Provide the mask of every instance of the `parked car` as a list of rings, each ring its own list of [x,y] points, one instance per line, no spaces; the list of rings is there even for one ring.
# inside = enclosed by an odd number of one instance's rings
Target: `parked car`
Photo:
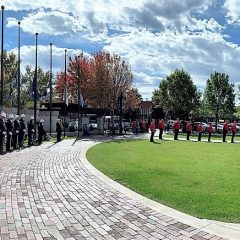
[[[236,124],[237,131],[235,132],[238,133],[239,133],[240,125],[238,124]],[[229,132],[231,132],[232,127],[233,123],[230,123],[229,126]]]
[[[97,128],[97,122],[94,120],[90,120],[89,124],[88,125],[89,130],[91,131],[92,130],[96,130]]]
[[[218,123],[217,126],[217,133],[222,134],[223,132],[223,125]],[[216,133],[216,129],[215,131],[216,127],[216,123],[215,122],[211,122],[214,129],[215,134]]]
[[[168,120],[165,126],[166,126],[166,130],[173,129],[173,126],[175,122],[175,120]]]
[[[193,125],[193,131],[197,131],[198,125],[201,123],[199,122],[194,122]],[[208,124],[203,122],[201,122],[203,127],[203,132],[207,132],[207,130]]]
[[[127,120],[123,120],[122,124],[123,128],[127,130],[127,131],[131,130],[132,126],[131,128],[131,122]]]

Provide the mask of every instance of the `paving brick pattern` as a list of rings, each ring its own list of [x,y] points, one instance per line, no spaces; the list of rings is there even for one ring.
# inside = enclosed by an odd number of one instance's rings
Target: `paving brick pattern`
[[[70,240],[77,239],[148,239],[152,240],[157,239],[205,240],[207,239],[216,240],[221,238],[177,221],[174,219],[148,208],[111,188],[105,184],[97,177],[90,172],[79,157],[79,153],[85,148],[92,144],[92,141],[79,141],[74,144],[74,140],[66,140],[54,145],[49,143],[0,156],[0,240],[10,239],[49,240],[58,239],[56,240],[66,239]]]

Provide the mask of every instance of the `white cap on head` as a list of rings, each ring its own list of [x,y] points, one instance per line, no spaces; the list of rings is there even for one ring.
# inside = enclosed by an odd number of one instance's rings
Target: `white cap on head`
[[[30,120],[34,120],[34,117],[32,116],[31,115]]]
[[[1,112],[1,115],[0,116],[4,118],[6,118],[6,113],[5,112]]]
[[[44,123],[44,120],[42,119],[39,121],[42,123]]]
[[[26,117],[25,114],[21,114],[21,118],[25,118]]]
[[[15,117],[15,119],[19,118],[19,115],[16,114]]]
[[[10,119],[14,119],[14,115],[13,114],[9,114],[8,118]]]

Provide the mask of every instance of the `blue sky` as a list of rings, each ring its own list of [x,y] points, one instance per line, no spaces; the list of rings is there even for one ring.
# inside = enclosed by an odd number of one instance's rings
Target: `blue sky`
[[[118,54],[131,65],[134,76],[134,86],[138,88],[144,98],[151,98],[153,90],[158,87],[161,80],[177,68],[181,68],[190,73],[195,83],[200,90],[204,89],[206,81],[211,73],[215,71],[225,72],[236,85],[240,84],[239,76],[240,58],[240,0],[144,0],[134,0],[128,1],[118,0],[15,0],[1,0],[0,4],[5,6],[5,50],[17,52],[17,21],[21,20],[21,54],[22,66],[28,65],[34,65],[35,32],[39,32],[39,65],[48,71],[49,63],[49,43],[53,42],[53,62],[54,72],[64,70],[64,49],[68,49],[68,55],[77,54],[82,51],[89,54],[102,50]]]

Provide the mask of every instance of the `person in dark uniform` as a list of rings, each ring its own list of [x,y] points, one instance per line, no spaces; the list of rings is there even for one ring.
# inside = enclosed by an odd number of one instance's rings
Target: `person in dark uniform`
[[[44,121],[42,118],[38,123],[38,143],[40,146],[43,140],[43,136],[45,135],[44,125]]]
[[[13,125],[13,121],[14,117],[13,114],[10,114],[8,120],[6,122],[7,139],[6,144],[6,151],[8,152],[12,151],[12,139]]]
[[[223,142],[226,142],[226,136],[228,132],[229,128],[228,123],[229,125],[229,121],[227,120],[226,120],[223,126]]]
[[[163,131],[165,126],[164,121],[162,118],[159,122],[158,129],[159,127],[159,139],[162,140],[163,138],[162,139]]]
[[[187,136],[186,140],[190,140],[190,135],[192,131],[192,123],[193,122],[189,121],[186,126],[186,130]]]
[[[18,145],[19,137],[20,126],[19,119],[19,115],[15,115],[15,120],[13,122],[13,130],[12,141],[13,149],[15,149],[19,148],[19,143]]]
[[[178,140],[178,133],[179,135],[180,125],[179,118],[177,118],[173,126],[174,132],[174,140]]]
[[[150,138],[150,142],[154,142],[154,135],[156,131],[154,120],[152,120],[149,127],[151,134]]]
[[[30,119],[27,124],[28,130],[28,146],[32,146],[33,144],[33,138],[35,130],[34,121],[34,117],[32,116],[31,115]]]
[[[24,142],[26,131],[25,116],[26,118],[25,114],[22,114],[20,119],[19,122],[20,126],[19,137],[19,147],[23,147],[24,143]]]
[[[4,154],[5,152],[5,141],[6,129],[5,122],[6,114],[3,112],[1,112],[0,117],[0,154]]]
[[[61,141],[61,139],[62,131],[63,127],[61,119],[58,119],[56,125],[57,138],[57,142]]]

